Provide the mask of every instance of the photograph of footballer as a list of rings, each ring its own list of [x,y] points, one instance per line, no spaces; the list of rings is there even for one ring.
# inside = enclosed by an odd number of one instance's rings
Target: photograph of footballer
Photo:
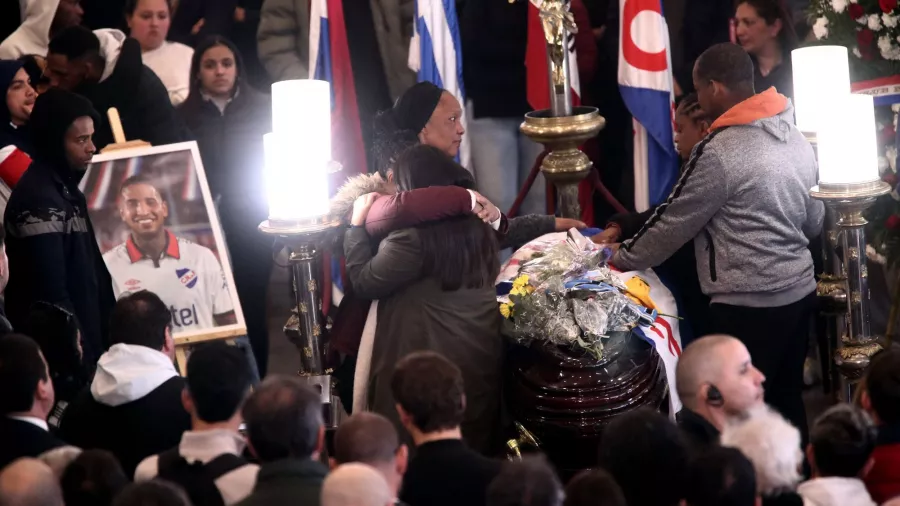
[[[113,281],[113,289],[117,298],[142,290],[153,291],[170,307],[174,338],[195,337],[214,331],[223,338],[246,334],[246,327],[236,292],[227,251],[196,143],[188,142],[164,146],[115,151],[95,156],[80,185],[86,197],[98,244]]]

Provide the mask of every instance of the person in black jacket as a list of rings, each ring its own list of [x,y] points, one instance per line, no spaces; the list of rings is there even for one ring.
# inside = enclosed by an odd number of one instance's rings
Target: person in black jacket
[[[99,151],[115,140],[105,112],[113,106],[118,109],[125,135],[129,139],[140,139],[155,145],[163,145],[189,140],[189,134],[177,117],[171,103],[166,88],[153,71],[143,65],[140,44],[118,30],[99,30],[92,32],[82,26],[74,26],[63,31],[50,41],[46,71],[53,87],[75,92],[86,97],[103,116],[96,128],[94,143]]]
[[[462,439],[461,426],[466,405],[462,375],[459,368],[442,355],[432,352],[416,352],[406,356],[398,362],[390,382],[391,389],[401,422],[411,436],[416,446],[414,457],[410,460],[402,485],[400,500],[411,506],[435,506],[454,505],[485,506],[489,485],[501,471],[501,462],[486,458],[467,446]]]
[[[2,439],[0,446],[0,469],[16,459],[23,457],[36,457],[48,451],[64,446],[64,443],[49,433],[46,419],[54,403],[54,391],[47,366],[41,354],[39,346],[31,339],[22,335],[10,334],[0,338],[0,382],[3,386],[0,390],[0,432]]]
[[[7,311],[13,326],[23,328],[31,307],[39,301],[55,304],[74,314],[81,332],[84,363],[90,373],[106,347],[108,319],[114,302],[111,278],[103,261],[88,212],[85,197],[77,186],[95,151],[92,136],[99,116],[87,99],[69,92],[51,89],[37,98],[31,118],[35,158],[11,195],[4,217],[7,234],[7,250],[11,270],[19,273],[11,279],[6,292]]]
[[[187,100],[179,107],[178,112],[197,139],[210,189],[216,199],[219,216],[227,243],[237,291],[246,322],[248,335],[257,361],[260,377],[265,377],[268,355],[268,323],[266,317],[266,297],[272,262],[271,243],[258,230],[258,225],[268,216],[263,176],[263,135],[271,130],[271,106],[268,98],[254,90],[246,83],[243,63],[236,47],[225,38],[216,36],[206,40],[196,48],[191,67],[191,89]]]
[[[120,299],[113,310],[110,321],[110,339],[114,344],[100,358],[95,376],[89,388],[82,391],[64,412],[60,424],[60,434],[67,441],[85,449],[96,448],[110,451],[118,458],[126,474],[131,477],[139,462],[147,457],[177,445],[183,432],[190,429],[190,418],[180,401],[185,384],[173,365],[175,347],[171,332],[172,321],[169,309],[156,294],[146,291],[140,291]]]

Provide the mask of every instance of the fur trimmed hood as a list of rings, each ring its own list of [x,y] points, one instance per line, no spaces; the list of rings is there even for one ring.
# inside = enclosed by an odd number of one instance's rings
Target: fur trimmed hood
[[[368,193],[375,192],[385,194],[391,193],[385,189],[385,183],[377,172],[373,174],[362,174],[350,177],[339,189],[330,202],[330,215],[334,218],[345,224],[349,222],[354,202],[357,198]]]

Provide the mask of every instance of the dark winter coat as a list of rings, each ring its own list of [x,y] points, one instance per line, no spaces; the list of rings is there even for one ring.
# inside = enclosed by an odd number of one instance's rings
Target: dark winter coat
[[[437,278],[424,274],[424,260],[418,229],[410,228],[393,232],[382,241],[376,255],[372,255],[372,240],[364,228],[352,227],[346,232],[344,242],[347,272],[357,296],[378,301],[377,324],[369,374],[368,405],[370,409],[389,418],[402,432],[390,387],[390,379],[397,361],[412,352],[425,350],[439,352],[460,367],[464,381],[467,405],[462,430],[467,442],[478,451],[487,452],[499,426],[501,413],[500,398],[501,374],[504,352],[494,286],[490,285],[479,288],[464,288],[445,292]]]
[[[97,244],[84,197],[78,186],[82,173],[70,167],[64,155],[64,133],[76,118],[86,116],[99,117],[86,100],[74,94],[52,89],[37,99],[31,119],[37,157],[20,180],[11,196],[5,212],[4,221],[7,233],[7,251],[12,275],[5,293],[8,314],[14,327],[25,328],[25,321],[34,303],[41,301],[62,307],[75,315],[82,335],[83,363],[91,370],[106,347],[109,316],[115,301],[110,277]]]
[[[191,76],[198,74],[203,53],[213,44],[213,40],[227,45],[235,55],[238,74],[234,96],[221,112],[214,103],[203,96],[197,79],[192,80],[188,98],[177,110],[180,117],[192,133],[198,144],[207,179],[213,195],[222,197],[224,205],[233,207],[229,201],[234,201],[254,210],[256,222],[265,219],[264,160],[263,135],[271,131],[271,103],[269,99],[246,84],[243,63],[237,48],[224,39],[217,38],[205,41],[195,50],[191,68]]]

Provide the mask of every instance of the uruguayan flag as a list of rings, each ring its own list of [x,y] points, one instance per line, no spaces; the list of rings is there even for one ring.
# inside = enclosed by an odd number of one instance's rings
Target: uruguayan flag
[[[462,48],[458,21],[454,0],[416,0],[416,20],[408,60],[409,67],[418,73],[418,82],[427,81],[452,93],[462,105],[463,113],[459,119],[464,129],[468,128],[465,114],[465,94],[463,81]],[[468,137],[463,135],[458,158],[461,164],[471,170],[470,161],[470,146]]]

